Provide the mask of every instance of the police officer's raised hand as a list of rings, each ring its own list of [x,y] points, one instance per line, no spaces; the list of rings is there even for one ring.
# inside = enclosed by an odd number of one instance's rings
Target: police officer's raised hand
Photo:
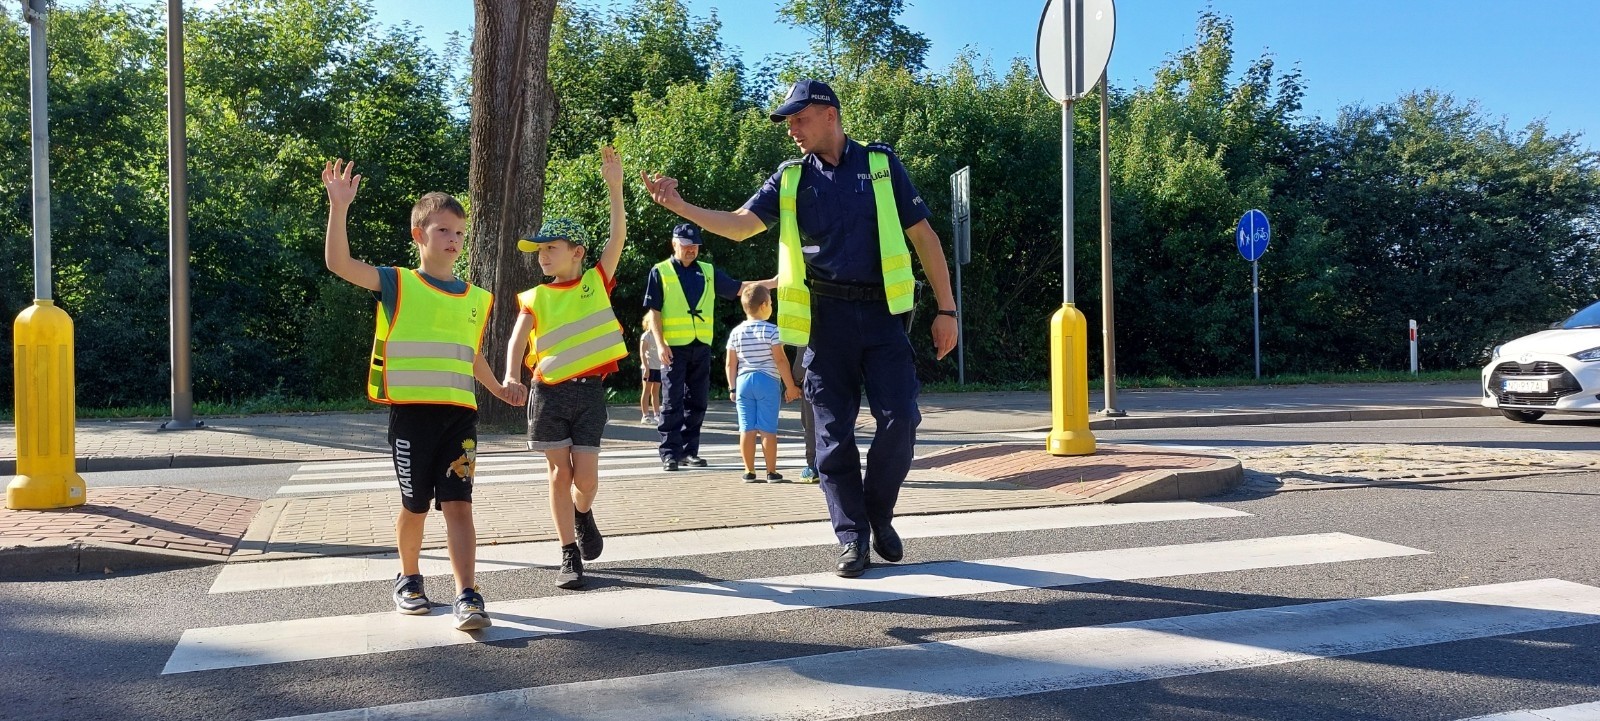
[[[652,175],[645,171],[641,170],[641,177],[653,201],[667,209],[675,212],[685,203],[677,190],[678,180],[659,173]]]
[[[936,359],[942,359],[955,348],[957,341],[957,323],[955,318],[947,315],[940,315],[935,317],[932,323],[932,333],[936,354]]]

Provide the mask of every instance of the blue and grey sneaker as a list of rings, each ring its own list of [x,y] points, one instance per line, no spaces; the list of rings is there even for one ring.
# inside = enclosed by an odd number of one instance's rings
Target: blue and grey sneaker
[[[819,477],[815,468],[808,466],[801,471],[800,482],[814,484],[819,482]]]
[[[491,626],[492,622],[486,611],[485,603],[480,593],[475,588],[467,588],[456,598],[453,604],[453,614],[456,621],[456,629],[464,631],[478,630]]]
[[[424,615],[429,613],[431,605],[424,591],[424,577],[420,575],[407,575],[399,574],[395,580],[393,596],[397,612],[408,615]]]

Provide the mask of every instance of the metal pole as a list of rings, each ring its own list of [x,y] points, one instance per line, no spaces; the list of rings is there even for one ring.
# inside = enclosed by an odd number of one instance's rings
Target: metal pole
[[[1104,401],[1103,415],[1116,417],[1125,416],[1125,412],[1117,408],[1116,399],[1115,347],[1114,332],[1114,284],[1112,260],[1111,204],[1109,181],[1108,81],[1109,73],[1108,68],[1100,86],[1100,125],[1099,150],[1101,225],[1101,252],[1104,389],[1103,397]]]
[[[183,7],[182,0],[168,0],[168,28],[167,47],[169,78],[168,84],[169,176],[169,271],[171,366],[171,419],[160,427],[165,430],[181,430],[199,428],[202,424],[194,420],[191,369],[189,250],[187,234],[187,201]]]
[[[962,295],[961,291],[962,285],[962,277],[961,268],[962,264],[958,257],[955,267],[956,284],[955,289],[955,298],[957,309],[958,336],[957,341],[958,363],[958,385],[964,386],[964,348],[963,329],[964,323],[961,317],[962,301]]]
[[[1252,261],[1253,314],[1254,320],[1255,373],[1255,377],[1258,381],[1261,377],[1260,360],[1259,284],[1258,277],[1258,261]]]
[[[1063,175],[1062,191],[1063,203],[1063,299],[1065,304],[1071,305],[1075,303],[1074,272],[1074,249],[1073,226],[1074,211],[1073,196],[1073,147],[1074,139],[1072,131],[1073,104],[1070,100],[1062,103],[1062,153]]]
[[[29,44],[30,54],[30,120],[32,161],[34,261],[35,300],[53,300],[51,270],[51,209],[48,148],[49,144],[48,124],[46,40],[46,19],[48,0],[28,0],[23,13],[30,26]]]

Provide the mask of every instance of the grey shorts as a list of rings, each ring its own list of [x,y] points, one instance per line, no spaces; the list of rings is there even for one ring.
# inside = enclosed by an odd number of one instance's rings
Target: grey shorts
[[[528,403],[528,448],[532,451],[553,450],[570,446],[576,452],[598,453],[607,418],[606,395],[602,379],[596,375],[571,379],[552,386],[537,382],[532,383]]]

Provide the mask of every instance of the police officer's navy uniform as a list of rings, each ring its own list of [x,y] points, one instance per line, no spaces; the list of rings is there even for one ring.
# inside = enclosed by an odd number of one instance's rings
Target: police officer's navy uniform
[[[660,436],[659,454],[662,462],[681,461],[698,456],[702,423],[708,406],[711,368],[711,345],[698,339],[678,345],[666,338],[672,353],[671,362],[663,368],[660,422],[658,429]],[[670,257],[664,264],[673,270],[689,310],[699,308],[704,293],[709,292],[726,299],[737,299],[742,282],[713,267],[710,280],[703,269],[711,265],[698,261],[685,266]],[[646,309],[664,311],[666,287],[661,278],[662,266],[653,267],[647,280],[643,303]],[[709,325],[713,317],[706,317],[702,321]],[[663,316],[663,325],[670,321]]]
[[[910,468],[920,416],[917,403],[919,389],[912,347],[902,318],[891,313],[887,302],[869,152],[887,154],[895,207],[903,230],[931,217],[905,169],[886,144],[862,145],[847,138],[838,165],[830,165],[812,153],[789,163],[801,167],[795,210],[810,295],[810,338],[802,359],[807,371],[803,392],[815,415],[816,465],[839,543],[859,543],[863,554],[873,528],[891,522],[899,490]],[[783,168],[779,168],[743,206],[771,226],[779,221]],[[864,387],[877,430],[863,467],[853,431]]]

